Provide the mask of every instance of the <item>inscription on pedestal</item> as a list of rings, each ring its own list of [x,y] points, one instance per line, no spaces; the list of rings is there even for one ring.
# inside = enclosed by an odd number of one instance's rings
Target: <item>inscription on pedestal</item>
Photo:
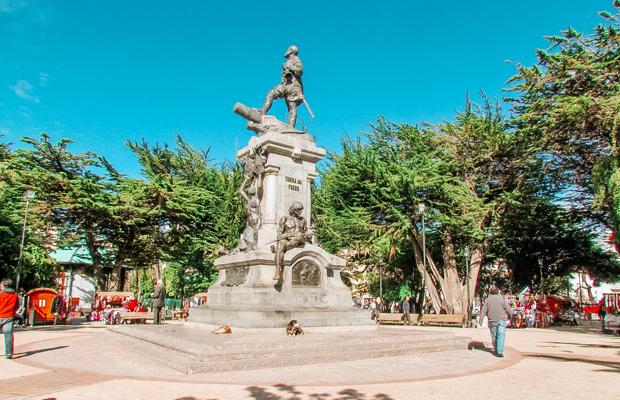
[[[320,286],[320,268],[314,261],[308,260],[304,260],[295,264],[292,269],[292,286],[311,286],[316,287]]]
[[[234,268],[229,268],[225,270],[225,278],[221,285],[222,286],[237,286],[243,284],[247,281],[247,276],[249,272],[249,267],[232,267]]]
[[[302,183],[302,181],[298,179],[289,176],[285,176],[285,180],[288,184],[288,189],[294,191],[300,191],[300,187],[297,185],[301,185]]]

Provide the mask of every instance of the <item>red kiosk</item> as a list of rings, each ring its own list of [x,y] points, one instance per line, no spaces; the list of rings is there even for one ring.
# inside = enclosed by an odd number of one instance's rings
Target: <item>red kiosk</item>
[[[33,325],[37,322],[48,322],[54,320],[54,315],[51,311],[51,306],[54,298],[57,294],[56,290],[49,288],[38,288],[30,290],[26,294],[26,314],[28,318],[29,325]]]

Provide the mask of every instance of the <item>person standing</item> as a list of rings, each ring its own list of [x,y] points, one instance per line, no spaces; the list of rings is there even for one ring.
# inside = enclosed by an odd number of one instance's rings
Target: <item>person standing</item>
[[[606,314],[605,297],[603,297],[600,302],[599,305],[599,310],[598,312],[599,318],[601,322],[601,330],[604,334],[605,330],[605,320]]]
[[[157,280],[155,289],[151,296],[153,299],[152,307],[153,311],[153,324],[160,324],[161,319],[160,318],[160,314],[162,309],[165,305],[165,301],[166,291],[163,285],[163,281],[161,279]]]
[[[13,331],[13,323],[15,314],[19,308],[18,297],[14,290],[9,288],[13,281],[9,279],[3,279],[0,283],[0,327],[4,335],[5,343],[5,355],[7,359],[11,359],[13,356],[13,344],[14,340]]]
[[[411,324],[410,317],[410,297],[407,297],[405,301],[402,303],[403,315],[403,324],[405,325],[409,325]]]
[[[532,321],[533,319],[532,326],[536,324],[538,304],[533,295],[531,295],[530,298],[531,304],[530,302],[530,307],[532,314]],[[542,320],[542,313],[540,318],[541,322],[540,327],[544,327],[544,324]]]
[[[513,310],[504,298],[500,295],[500,291],[496,286],[490,289],[490,295],[486,300],[480,314],[480,321],[483,321],[484,317],[488,317],[493,346],[495,352],[498,357],[504,357],[504,346],[507,320],[512,318]]]
[[[65,302],[63,296],[59,293],[52,299],[50,311],[54,316],[54,320],[53,324],[56,325],[60,319],[61,322],[64,316],[65,306]]]

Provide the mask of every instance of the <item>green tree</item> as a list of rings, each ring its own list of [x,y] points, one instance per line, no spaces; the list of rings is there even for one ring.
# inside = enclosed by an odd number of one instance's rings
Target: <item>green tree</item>
[[[61,246],[73,244],[84,239],[91,256],[95,278],[100,286],[104,279],[104,267],[109,267],[110,257],[106,257],[112,250],[105,235],[106,224],[112,220],[112,211],[110,207],[114,207],[114,200],[118,198],[115,187],[122,178],[105,159],[91,152],[73,154],[67,148],[73,141],[64,138],[55,145],[51,143],[51,138],[46,133],[42,133],[39,140],[27,137],[22,140],[34,148],[30,150],[17,150],[20,175],[24,185],[36,191],[40,215],[45,225],[45,230],[57,229]],[[103,170],[105,175],[96,174],[96,170]]]
[[[548,50],[537,50],[538,61],[533,67],[527,67],[517,63],[518,73],[509,81],[516,96],[506,99],[512,103],[518,129],[529,137],[530,142],[541,151],[540,159],[544,160],[546,171],[556,186],[564,202],[572,202],[573,207],[616,231],[620,228],[620,132],[619,128],[620,104],[620,29],[618,17],[606,12],[601,12],[604,21],[597,26],[592,35],[584,35],[570,27],[559,35],[547,37],[551,45]],[[616,9],[620,9],[620,0],[613,3]],[[616,235],[615,240],[616,245],[620,243],[620,236]]]
[[[177,135],[174,150],[166,144],[162,146],[156,143],[152,148],[146,141],[126,143],[136,155],[142,167],[142,175],[147,179],[152,202],[151,208],[160,214],[159,229],[162,237],[159,246],[162,250],[162,256],[175,272],[175,284],[182,295],[203,291],[216,280],[217,272],[212,263],[222,249],[233,249],[244,226],[244,214],[242,200],[238,194],[238,190],[243,178],[239,165],[226,162],[214,166],[208,158],[208,150],[196,150]]]
[[[531,197],[517,205],[511,205],[498,222],[498,228],[490,243],[486,261],[493,273],[498,272],[502,267],[506,268],[505,285],[514,291],[520,291],[529,286],[534,291],[541,292],[540,283],[541,271],[545,284],[544,292],[550,294],[550,280],[558,279],[563,283],[571,273],[585,269],[597,281],[614,281],[620,274],[620,263],[616,253],[604,252],[596,242],[595,236],[589,229],[584,229],[581,216],[577,213],[572,213],[546,199],[538,197]],[[490,278],[489,284],[498,284],[501,279],[496,275]]]
[[[424,124],[417,126],[391,123],[382,119],[366,134],[369,144],[345,139],[342,154],[329,153],[329,165],[321,171],[322,186],[318,188],[315,203],[318,207],[315,218],[320,238],[329,250],[341,247],[368,247],[375,254],[380,251],[394,256],[408,252],[395,249],[397,244],[406,242],[413,252],[419,279],[423,278],[435,306],[451,314],[464,313],[467,291],[464,285],[464,261],[461,250],[468,244],[473,250],[470,274],[470,291],[474,292],[479,271],[488,243],[489,231],[507,203],[517,199],[528,178],[527,173],[534,162],[521,136],[510,129],[498,106],[491,104],[486,98],[482,108],[467,100],[464,112],[458,114],[455,122],[436,125]],[[418,206],[421,202],[426,204],[428,228],[427,270],[424,269],[420,217]],[[378,248],[382,237],[389,238],[390,248]]]
[[[23,253],[21,265],[19,261],[20,247],[25,214],[25,204],[23,200],[24,190],[33,189],[23,182],[18,156],[10,150],[10,143],[0,143],[0,274],[4,277],[11,277],[14,281],[19,274],[20,278],[20,287],[27,287],[46,286],[52,284],[60,265],[46,255],[45,245],[49,244],[45,232],[45,227],[40,216],[40,201],[30,199],[28,212],[27,225],[24,232]]]

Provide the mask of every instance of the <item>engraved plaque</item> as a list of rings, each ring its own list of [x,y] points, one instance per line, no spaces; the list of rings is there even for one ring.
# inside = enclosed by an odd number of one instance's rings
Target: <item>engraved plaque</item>
[[[304,260],[295,264],[292,269],[292,286],[312,286],[316,287],[320,286],[320,272],[321,274],[320,268],[314,261],[308,260]]]
[[[246,282],[249,271],[249,267],[232,267],[234,268],[229,268],[225,270],[226,275],[224,280],[221,284],[221,286],[237,286],[242,284]]]

